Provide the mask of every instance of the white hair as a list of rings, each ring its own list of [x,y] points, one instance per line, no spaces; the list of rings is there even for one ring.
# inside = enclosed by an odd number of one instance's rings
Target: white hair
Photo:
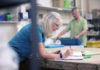
[[[45,34],[47,38],[52,36],[54,31],[52,29],[52,23],[53,25],[56,21],[57,20],[61,21],[59,22],[62,23],[61,17],[59,13],[55,12],[52,12],[48,14],[43,18],[42,24],[41,22],[42,28],[42,30],[44,34]]]

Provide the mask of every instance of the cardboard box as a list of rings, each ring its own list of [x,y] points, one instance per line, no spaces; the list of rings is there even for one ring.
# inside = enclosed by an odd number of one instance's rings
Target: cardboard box
[[[64,8],[64,0],[52,0],[53,2],[53,7],[62,8]]]

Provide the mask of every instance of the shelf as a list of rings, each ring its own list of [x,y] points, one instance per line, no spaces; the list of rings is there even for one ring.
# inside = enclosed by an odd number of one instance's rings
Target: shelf
[[[100,40],[100,35],[91,36],[93,35],[89,36],[87,36],[88,40],[92,40],[91,39],[98,41],[96,40]]]
[[[98,28],[99,27],[100,29],[100,26],[92,26],[87,28]]]
[[[99,35],[100,34],[99,31],[89,31],[88,30],[87,35]]]
[[[64,12],[70,12],[70,14],[72,9],[59,8],[53,7],[48,7],[38,6],[38,9],[41,10],[53,11]]]
[[[100,33],[100,27],[98,26],[96,27],[88,27],[88,31],[92,31],[91,30],[95,31],[99,31]]]
[[[15,24],[19,22],[20,21],[0,21],[0,24]]]
[[[100,36],[100,34],[87,34],[87,36]]]
[[[99,34],[87,34],[87,36],[100,36]]]

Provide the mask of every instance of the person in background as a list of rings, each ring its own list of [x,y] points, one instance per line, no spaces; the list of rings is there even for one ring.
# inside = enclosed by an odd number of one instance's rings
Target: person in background
[[[80,16],[80,13],[78,9],[77,8],[73,8],[72,10],[72,14],[74,18],[64,30],[59,33],[57,37],[58,39],[61,38],[62,35],[66,33],[66,32],[70,30],[71,32],[71,38],[74,39],[79,39],[82,43],[83,46],[86,46],[87,38],[87,33],[86,35],[88,27],[87,24],[87,22],[84,18]]]
[[[49,53],[45,51],[45,44],[44,44],[46,36],[48,38],[52,36],[57,29],[61,26],[61,18],[60,14],[59,14],[55,12],[52,12],[48,14],[43,18],[43,21],[39,24],[37,26],[38,32],[38,36],[39,40],[38,41],[39,55],[43,58],[50,59],[59,58],[63,58],[67,57],[73,53],[73,49],[71,49],[65,50],[67,51],[63,54],[57,54]],[[26,25],[12,38],[9,42],[10,47],[13,48],[18,55],[19,59],[19,62],[22,62],[23,61],[30,56],[31,52],[31,48],[30,50],[31,46],[32,48],[31,43],[30,37],[31,33],[31,24],[28,24]]]

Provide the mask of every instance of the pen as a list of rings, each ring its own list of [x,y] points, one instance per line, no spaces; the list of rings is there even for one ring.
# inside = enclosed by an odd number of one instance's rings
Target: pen
[[[84,56],[85,60],[87,58],[91,58],[91,56]]]

